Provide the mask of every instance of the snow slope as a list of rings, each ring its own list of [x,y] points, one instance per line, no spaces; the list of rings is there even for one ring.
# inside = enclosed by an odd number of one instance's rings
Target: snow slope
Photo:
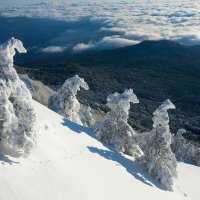
[[[180,200],[200,200],[200,193],[199,189],[200,183],[200,168],[195,166],[183,163],[178,163],[178,171],[179,177],[175,181],[174,188],[174,192],[163,191],[158,182],[151,178],[137,162],[124,157],[120,154],[116,153],[102,145],[99,141],[92,137],[92,131],[86,128],[82,127],[67,120],[38,103],[34,101],[34,106],[38,116],[39,122],[44,125],[40,127],[40,134],[38,137],[38,145],[28,158],[17,158],[17,154],[13,156],[5,155],[0,155],[0,200],[94,200],[105,200],[120,199],[129,200],[137,199],[144,200],[148,199],[157,200]]]

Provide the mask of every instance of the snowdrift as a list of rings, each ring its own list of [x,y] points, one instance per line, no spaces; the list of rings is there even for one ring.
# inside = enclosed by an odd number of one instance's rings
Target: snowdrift
[[[174,192],[165,191],[158,182],[149,175],[146,172],[139,164],[130,157],[125,157],[104,146],[93,137],[93,132],[89,129],[73,123],[38,103],[34,101],[33,103],[38,119],[41,124],[38,142],[36,147],[27,158],[18,157],[18,154],[12,155],[0,155],[0,200],[65,200],[102,200],[122,199],[129,200],[137,199],[144,200],[148,199],[157,200],[199,200],[200,196],[199,188],[200,184],[200,168],[193,165],[182,163],[178,163],[178,178],[174,182]]]

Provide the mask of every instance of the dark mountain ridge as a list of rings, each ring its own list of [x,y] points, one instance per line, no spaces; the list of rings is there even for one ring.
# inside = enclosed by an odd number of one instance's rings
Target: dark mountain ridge
[[[94,52],[90,54],[86,55],[84,53],[71,59],[72,61],[77,62],[84,66],[92,66],[90,67],[97,66],[106,66],[106,67],[115,65],[117,67],[139,68],[150,69],[155,69],[161,71],[170,72],[174,72],[183,73],[187,75],[191,75],[195,77],[200,77],[200,45],[190,46],[182,45],[176,42],[165,40],[159,41],[145,41],[140,43],[136,45],[126,47],[94,53]]]

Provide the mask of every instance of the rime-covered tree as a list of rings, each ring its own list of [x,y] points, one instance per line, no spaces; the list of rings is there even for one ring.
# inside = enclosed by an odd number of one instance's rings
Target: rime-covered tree
[[[0,110],[3,110],[1,117],[1,135],[0,135],[2,142],[5,142],[13,148],[18,148],[28,152],[32,149],[35,144],[36,132],[37,123],[36,122],[36,116],[32,104],[32,98],[30,93],[23,82],[19,78],[13,66],[13,58],[16,52],[15,49],[20,53],[25,53],[26,49],[23,46],[22,42],[14,38],[12,38],[0,46],[0,63],[1,85],[1,92],[2,96],[1,97]]]
[[[159,180],[163,186],[165,186],[167,190],[172,190],[173,180],[173,178],[177,176],[176,168],[177,164],[177,162],[175,156],[172,152],[170,146],[172,141],[171,137],[171,133],[169,127],[169,118],[167,110],[170,109],[175,109],[175,107],[171,102],[170,100],[166,100],[161,106],[157,108],[153,114],[153,128],[151,132],[150,133],[146,133],[146,139],[148,139],[147,145],[148,143],[148,148],[146,148],[144,157],[146,165],[148,172]]]
[[[82,88],[86,90],[90,89],[89,88],[87,84],[84,80],[85,79],[81,78],[77,75],[73,77],[66,80],[62,87],[49,98],[49,100],[48,107],[54,111],[60,114],[70,120],[81,125],[83,125],[81,118],[89,118],[90,116],[83,116],[86,112],[87,115],[89,111],[90,110],[84,111],[85,113],[80,113],[80,104],[76,97],[78,91]],[[86,125],[86,121],[84,121],[85,126]],[[82,115],[81,117],[79,116]]]
[[[139,147],[136,143],[133,137],[135,135],[135,131],[132,128],[128,123],[127,121],[129,116],[130,104],[131,103],[139,103],[139,101],[134,93],[132,89],[128,90],[125,90],[124,94],[115,93],[108,96],[107,101],[107,105],[110,109],[110,111],[106,114],[105,119],[94,124],[93,127],[97,135],[97,138],[103,142],[113,146],[119,152],[120,152],[136,157],[140,156],[142,153],[141,149]]]
[[[198,153],[199,149],[191,143],[184,138],[183,135],[185,132],[186,134],[186,130],[182,129],[179,129],[175,135],[173,137],[173,141],[171,146],[172,150],[173,151],[175,155],[177,160],[180,161],[188,162],[192,162],[198,165]]]

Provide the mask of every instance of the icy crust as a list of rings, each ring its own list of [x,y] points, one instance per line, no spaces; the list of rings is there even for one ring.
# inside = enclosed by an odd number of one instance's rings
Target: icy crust
[[[156,110],[153,114],[153,128],[151,132],[144,134],[140,139],[144,142],[142,143],[146,143],[143,147],[144,155],[143,162],[144,160],[146,166],[149,173],[160,181],[166,189],[171,190],[172,190],[173,180],[174,177],[177,177],[176,166],[177,168],[177,162],[175,156],[171,150],[172,136],[169,127],[169,116],[167,110],[170,109],[175,109],[175,107],[168,98],[161,106],[156,109]]]
[[[81,78],[77,75],[73,77],[66,80],[62,87],[49,98],[49,100],[48,107],[54,111],[65,117],[70,120],[81,125],[85,125],[90,126],[93,122],[92,116],[91,116],[90,112],[90,108],[83,108],[83,110],[82,110],[79,102],[76,97],[78,91],[82,88],[86,90],[90,89],[89,88],[88,84],[85,82],[83,78]]]
[[[142,155],[142,151],[141,150],[134,139],[135,132],[132,128],[127,122],[129,115],[130,103],[139,103],[139,101],[131,88],[130,90],[125,90],[125,92],[121,94],[117,93],[112,94],[108,96],[107,101],[107,105],[110,109],[110,110],[106,115],[104,120],[96,122],[93,126],[93,128],[97,134],[97,138],[102,141],[113,146],[119,152],[120,152],[136,157]]]
[[[0,46],[0,65],[1,75],[0,84],[1,86],[0,91],[1,95],[0,97],[1,123],[0,134],[1,142],[1,146],[5,146],[5,144],[15,149],[20,149],[27,153],[33,148],[35,144],[37,124],[36,121],[36,115],[34,109],[32,105],[32,99],[31,95],[29,91],[25,85],[19,78],[16,71],[13,66],[13,58],[16,53],[15,49],[20,53],[24,53],[27,51],[23,46],[22,42],[14,38],[12,38]]]

